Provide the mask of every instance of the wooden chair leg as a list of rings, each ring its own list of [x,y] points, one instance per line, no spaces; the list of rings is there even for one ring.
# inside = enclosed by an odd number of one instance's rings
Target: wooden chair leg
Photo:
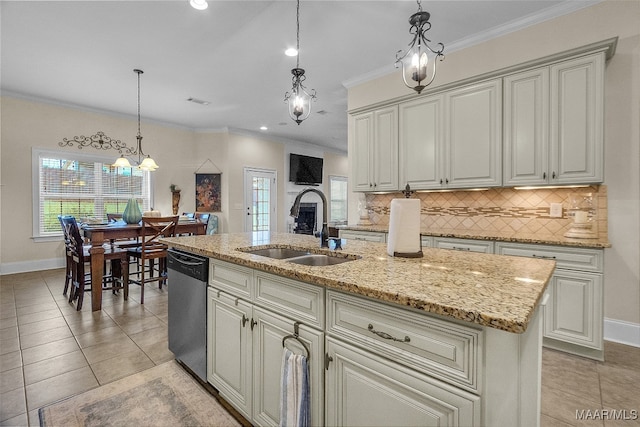
[[[122,278],[122,282],[124,298],[125,301],[128,300],[129,286],[129,266],[128,257],[124,257],[122,261],[121,260]]]
[[[65,283],[63,291],[63,295],[65,295],[66,297],[69,287],[69,285],[71,281],[72,271],[71,272],[72,267],[72,263],[67,253],[66,258],[65,281]]]

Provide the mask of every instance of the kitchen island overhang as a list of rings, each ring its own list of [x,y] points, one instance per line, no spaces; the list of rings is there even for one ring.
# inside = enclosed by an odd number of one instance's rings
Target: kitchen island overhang
[[[346,240],[342,250],[332,251],[319,247],[318,239],[311,236],[283,233],[256,232],[165,238],[163,242],[179,249],[305,282],[423,311],[453,319],[514,333],[523,333],[540,303],[555,268],[555,261],[548,260],[423,248],[424,257],[415,259],[387,256],[385,244]],[[337,256],[353,255],[359,259],[340,264],[327,266],[308,266],[248,253],[247,249],[264,247],[297,248],[314,253],[332,253]]]

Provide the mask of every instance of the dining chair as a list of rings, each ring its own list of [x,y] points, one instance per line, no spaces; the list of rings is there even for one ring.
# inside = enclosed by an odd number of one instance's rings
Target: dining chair
[[[68,233],[67,227],[65,227],[63,220],[64,215],[58,215],[58,219],[62,227],[65,249],[65,282],[63,291],[63,295],[67,295],[68,289],[70,284],[72,280],[72,268],[73,264],[72,253],[69,247],[71,238]]]
[[[76,220],[73,216],[61,216],[59,219],[63,228],[65,235],[69,237],[67,249],[69,251],[71,263],[71,282],[72,286],[69,295],[69,302],[77,301],[76,310],[81,310],[83,303],[84,293],[91,290],[91,273],[90,268],[91,260],[90,247],[85,245]],[[111,274],[102,278],[102,291],[107,290],[112,290],[114,294],[122,288],[124,295],[124,300],[128,300],[128,288],[129,278],[128,255],[127,251],[112,245],[108,245],[105,249],[104,257],[106,261],[111,261]],[[89,265],[89,272],[86,271],[86,265]]]
[[[139,275],[139,279],[131,279],[130,282],[141,286],[141,292],[140,303],[144,305],[144,287],[146,283],[157,281],[159,289],[162,289],[162,285],[166,283],[167,277],[167,256],[168,246],[158,240],[162,237],[175,237],[179,216],[175,216],[157,217],[143,217],[140,238],[140,246],[128,249],[129,255],[140,261]],[[154,277],[155,267],[155,260],[158,260],[158,275]],[[145,273],[149,273],[148,277]]]
[[[116,222],[122,220],[123,216],[123,214],[121,213],[106,213],[107,220],[109,223],[114,222]]]
[[[210,235],[217,234],[218,232],[218,216],[216,215],[211,214],[207,223],[206,231],[205,234]]]

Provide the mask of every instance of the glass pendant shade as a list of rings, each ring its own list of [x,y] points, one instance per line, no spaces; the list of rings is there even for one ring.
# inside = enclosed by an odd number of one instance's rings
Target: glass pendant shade
[[[301,84],[298,84],[298,87],[294,86],[292,92],[287,94],[287,100],[289,108],[289,116],[299,125],[304,120],[309,117],[311,110],[311,102],[314,96],[306,92]]]
[[[123,167],[129,168],[132,166],[131,165],[129,161],[126,157],[122,156],[120,157],[119,157],[113,165],[114,167],[118,167],[125,168]]]
[[[159,168],[158,167],[158,166],[153,159],[148,156],[140,163],[139,168],[146,171],[154,171]]]

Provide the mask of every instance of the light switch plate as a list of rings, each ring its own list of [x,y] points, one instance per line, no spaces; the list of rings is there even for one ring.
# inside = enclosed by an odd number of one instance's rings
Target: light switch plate
[[[562,203],[550,203],[550,217],[560,218],[563,216],[562,211]]]

